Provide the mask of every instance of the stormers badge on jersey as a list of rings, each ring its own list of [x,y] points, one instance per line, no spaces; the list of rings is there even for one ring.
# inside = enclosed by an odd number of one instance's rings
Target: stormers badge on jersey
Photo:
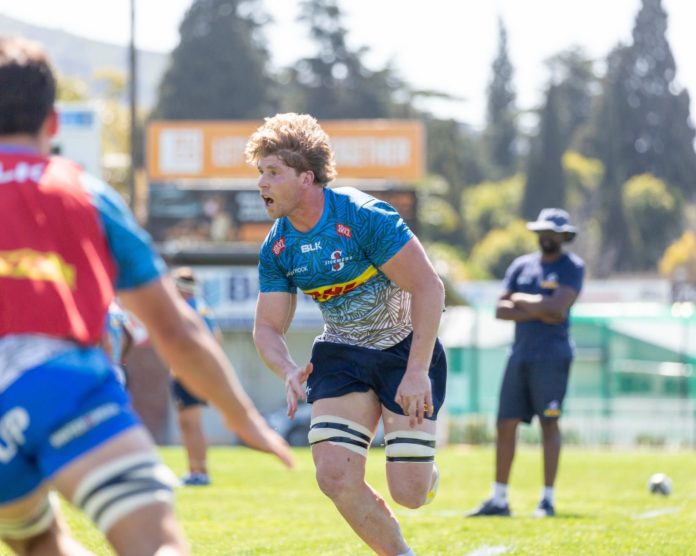
[[[543,277],[540,285],[542,289],[557,289],[559,286],[559,281],[558,274],[554,272],[547,274],[547,276]]]

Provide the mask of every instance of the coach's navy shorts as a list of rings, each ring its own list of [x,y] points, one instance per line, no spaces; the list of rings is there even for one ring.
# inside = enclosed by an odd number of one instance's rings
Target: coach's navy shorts
[[[399,385],[405,373],[411,344],[412,334],[396,345],[384,350],[380,350],[330,342],[316,341],[313,347],[311,361],[314,368],[307,381],[308,401],[311,403],[320,399],[338,397],[354,392],[366,392],[371,389],[376,393],[381,403],[391,411],[403,415],[402,409],[394,400]],[[441,343],[437,340],[434,349],[429,372],[434,410],[432,419],[435,420],[445,398],[447,372],[446,356]]]
[[[542,353],[537,353],[533,355],[521,355],[513,352],[509,357],[501,387],[498,414],[498,419],[519,419],[529,424],[535,414],[541,419],[556,419],[561,416],[562,406],[566,392],[571,364],[572,357],[560,357]]]
[[[172,393],[176,407],[180,410],[199,405],[207,405],[207,402],[197,397],[184,387],[182,383],[175,379],[172,379],[171,385]]]
[[[24,497],[38,488],[42,483],[68,464],[129,428],[141,424],[130,406],[130,399],[117,378],[106,355],[99,349],[77,349],[65,353],[24,373],[4,391],[0,393],[0,504]]]

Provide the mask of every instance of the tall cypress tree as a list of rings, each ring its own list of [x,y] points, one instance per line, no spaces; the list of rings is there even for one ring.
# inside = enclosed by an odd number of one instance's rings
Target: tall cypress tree
[[[300,21],[308,26],[310,36],[317,47],[316,55],[300,59],[287,73],[287,95],[283,105],[285,109],[310,113],[319,118],[379,118],[401,116],[406,108],[400,106],[393,99],[393,94],[406,86],[389,66],[377,71],[373,71],[364,66],[362,59],[368,48],[351,49],[346,42],[348,31],[343,22],[343,13],[337,0],[303,0],[300,4]]]
[[[186,14],[180,26],[180,42],[171,55],[170,64],[160,84],[158,102],[153,115],[158,118],[171,119],[231,119],[258,118],[268,115],[273,108],[272,98],[274,87],[267,70],[269,55],[259,36],[260,27],[264,24],[263,16],[259,16],[259,0],[195,0]]]
[[[484,139],[488,158],[497,177],[505,177],[511,175],[515,172],[517,164],[515,146],[517,137],[515,100],[516,96],[513,83],[514,70],[508,54],[507,41],[507,32],[502,20],[499,20],[499,38],[497,55],[492,66],[492,78],[487,91],[487,119]]]
[[[642,247],[630,241],[631,236],[623,203],[623,188],[626,181],[635,175],[650,174],[662,179],[670,186],[692,196],[696,191],[696,155],[693,144],[695,132],[690,122],[688,92],[678,87],[675,80],[676,66],[666,37],[667,17],[660,0],[644,0],[635,21],[632,45],[615,47],[608,60],[608,69],[598,109],[593,122],[589,154],[601,160],[606,170],[601,187],[601,214],[603,254],[599,275],[615,271],[633,270],[641,258],[636,255]]]
[[[536,217],[541,209],[545,207],[564,207],[566,202],[565,177],[562,160],[565,149],[565,140],[559,116],[558,98],[560,93],[558,86],[551,84],[546,95],[546,102],[541,114],[538,135],[532,140],[532,144],[526,182],[521,207],[522,216],[528,220]]]
[[[593,61],[577,46],[555,55],[547,61],[552,83],[557,85],[556,104],[562,132],[565,149],[569,148],[574,141],[576,135],[590,120],[592,113],[592,108],[596,95],[595,91],[598,84],[598,79],[595,73]]]
[[[624,150],[629,176],[646,173],[665,179],[669,184],[689,193],[696,193],[696,156],[693,145],[695,133],[690,121],[688,92],[678,86],[675,80],[677,74],[676,65],[666,36],[667,24],[667,15],[662,6],[661,0],[643,0],[633,31],[633,43],[627,52],[630,71],[623,86],[628,113],[624,135],[628,140]]]

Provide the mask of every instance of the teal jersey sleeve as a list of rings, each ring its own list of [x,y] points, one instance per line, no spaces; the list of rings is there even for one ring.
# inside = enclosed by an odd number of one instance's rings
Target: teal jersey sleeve
[[[269,233],[261,249],[259,256],[259,291],[263,293],[274,292],[285,292],[295,294],[298,290],[291,282],[289,277],[280,264],[280,256],[286,247],[286,237],[283,235],[277,221]]]
[[[360,224],[355,230],[359,241],[372,263],[378,268],[390,260],[414,235],[401,216],[389,203],[376,199],[372,199],[358,209],[358,220]]]

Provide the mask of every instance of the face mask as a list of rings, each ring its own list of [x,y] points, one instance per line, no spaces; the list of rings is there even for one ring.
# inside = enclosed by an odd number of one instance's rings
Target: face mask
[[[538,243],[541,250],[543,254],[548,255],[553,255],[559,253],[561,250],[561,243],[554,240],[554,239],[547,237],[539,237]]]

